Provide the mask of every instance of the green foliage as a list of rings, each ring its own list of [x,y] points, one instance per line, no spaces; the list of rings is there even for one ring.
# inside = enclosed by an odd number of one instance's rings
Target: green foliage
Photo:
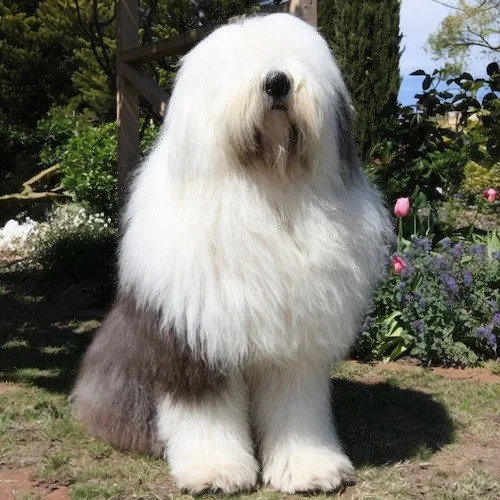
[[[48,33],[66,33],[65,37],[60,39],[61,48],[68,53],[73,65],[71,86],[73,90],[72,98],[67,101],[71,109],[86,107],[91,109],[99,121],[109,121],[114,118],[115,108],[116,76],[115,66],[116,54],[116,20],[114,14],[115,0],[99,0],[95,3],[91,0],[42,0],[37,10],[37,18]],[[224,22],[228,17],[250,11],[258,2],[254,0],[237,1],[233,0],[223,0],[194,2],[187,0],[161,0],[144,2],[139,10],[139,43],[148,43],[169,37],[204,24],[215,24]],[[178,58],[174,57],[161,61],[149,63],[148,70],[153,78],[165,87],[169,87],[175,74]]]
[[[413,72],[414,76],[424,76],[421,93],[416,95],[417,105],[402,107],[399,118],[387,133],[387,137],[374,148],[372,163],[367,166],[367,173],[391,201],[402,195],[406,195],[418,185],[430,201],[441,197],[436,188],[443,189],[448,194],[453,194],[458,190],[464,178],[464,168],[471,159],[490,168],[499,156],[497,134],[500,118],[498,99],[495,93],[500,87],[500,75],[497,64],[489,64],[487,78],[474,79],[468,72],[447,81],[449,88],[442,90],[439,86],[443,76],[437,69],[432,75],[420,70]],[[450,125],[444,117],[449,112],[455,113],[457,125]],[[478,96],[481,89],[484,93],[480,103]]]
[[[355,0],[348,2],[341,0],[320,0],[319,5],[319,23],[321,31],[329,43],[345,78],[356,112],[356,134],[362,158],[366,158],[375,144],[383,138],[390,123],[397,115],[397,95],[400,83],[399,65],[401,36],[399,30],[400,2],[396,0]]]
[[[374,357],[377,359],[382,359],[386,362],[393,361],[403,355],[411,344],[411,335],[406,332],[403,319],[403,314],[397,310],[386,317],[379,320],[382,330],[380,337],[375,344],[373,350]]]
[[[459,190],[469,196],[474,197],[481,194],[486,189],[493,187],[500,187],[500,163],[493,164],[490,168],[480,165],[473,161],[469,161],[464,168],[464,179]]]
[[[114,119],[115,113],[116,73],[115,69],[116,51],[116,26],[114,20],[114,0],[99,0],[95,11],[91,1],[78,0],[79,10],[70,11],[70,21],[77,23],[77,31],[76,46],[73,52],[76,68],[72,76],[72,81],[77,93],[77,97],[73,99],[72,106],[85,106],[90,108],[99,120],[106,121]],[[68,0],[49,0],[53,2],[65,2]]]
[[[65,188],[74,194],[76,201],[84,203],[91,211],[102,212],[115,216],[118,210],[116,166],[117,161],[116,134],[116,126],[112,122],[98,127],[89,126],[76,136],[70,139],[68,143],[63,147],[60,163],[63,174],[62,182]]]
[[[64,108],[53,108],[48,112],[47,116],[38,122],[37,129],[38,141],[41,145],[39,156],[40,164],[45,167],[49,167],[58,163],[62,155],[62,148],[72,137],[76,136],[83,127],[89,126],[83,115],[75,113],[68,113]]]
[[[435,33],[431,34],[428,40],[428,45],[436,60],[446,60],[446,72],[460,72],[464,70],[471,55],[471,49],[479,50],[484,56],[491,57],[500,52],[500,44],[498,43],[500,35],[500,3],[496,0],[449,0],[448,4],[454,9],[446,16]]]
[[[118,208],[116,167],[117,161],[117,145],[116,125],[112,123],[97,126],[88,125],[80,130],[64,145],[57,149],[60,164],[63,174],[62,182],[65,188],[74,194],[75,200],[82,203],[91,211],[102,213],[113,217],[117,216]],[[142,154],[146,154],[155,139],[158,129],[153,125],[149,125],[144,130],[140,145]]]
[[[68,54],[61,50],[57,37],[45,30],[36,14],[37,1],[26,1],[19,4],[0,0],[0,52],[2,56],[0,60],[0,154],[4,168],[21,152],[25,154],[31,152],[36,146],[32,130],[38,120],[45,114],[52,104],[63,102],[71,92],[71,74],[74,68],[71,60],[67,58]]]
[[[194,2],[190,0],[163,0],[158,3],[158,13],[157,22],[152,29],[156,30],[160,26],[168,26],[174,29],[178,33],[207,24],[221,24],[231,17],[251,13],[259,10],[259,0],[201,0]]]
[[[497,346],[500,336],[499,290],[500,280],[500,241],[494,231],[484,243],[451,242],[449,238],[442,241],[440,247],[432,249],[430,239],[414,238],[405,252],[400,254],[407,266],[401,275],[391,272],[378,288],[371,311],[365,321],[358,346],[358,354],[365,359],[379,359],[392,360],[406,353],[416,357],[426,364],[439,364],[461,366],[476,364],[480,360],[498,357]]]

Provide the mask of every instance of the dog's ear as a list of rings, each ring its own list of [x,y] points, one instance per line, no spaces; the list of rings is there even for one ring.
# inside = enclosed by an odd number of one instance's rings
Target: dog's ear
[[[339,89],[335,106],[336,133],[337,144],[340,163],[340,174],[346,187],[357,185],[362,178],[362,168],[354,135],[354,111],[348,94],[345,89]]]

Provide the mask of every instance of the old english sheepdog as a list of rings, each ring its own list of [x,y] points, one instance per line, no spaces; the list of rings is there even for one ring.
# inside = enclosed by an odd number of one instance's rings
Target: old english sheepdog
[[[119,288],[116,301],[85,355],[73,394],[75,412],[92,433],[123,449],[163,454],[179,487],[188,491],[219,490],[229,493],[253,488],[261,471],[262,482],[284,492],[332,490],[353,479],[354,471],[336,433],[331,409],[329,375],[332,363],[348,354],[374,287],[385,265],[391,225],[376,191],[367,183],[358,160],[351,128],[351,105],[342,77],[325,41],[313,27],[287,13],[246,19],[219,28],[184,57],[159,140],[135,177],[124,217],[124,232],[119,251]]]

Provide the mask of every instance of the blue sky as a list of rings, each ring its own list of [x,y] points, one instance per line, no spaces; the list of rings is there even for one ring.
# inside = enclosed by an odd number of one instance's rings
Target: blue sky
[[[442,62],[433,60],[430,54],[425,52],[424,46],[429,35],[437,29],[444,18],[452,10],[444,6],[436,3],[431,0],[402,0],[400,24],[400,29],[403,35],[401,46],[405,49],[400,59],[400,71],[403,78],[399,94],[399,101],[405,104],[415,103],[413,97],[421,88],[422,77],[407,76],[412,72],[418,69],[423,69],[428,72],[432,72],[433,70],[442,66]],[[473,57],[467,70],[474,76],[484,75],[487,60],[477,57]]]

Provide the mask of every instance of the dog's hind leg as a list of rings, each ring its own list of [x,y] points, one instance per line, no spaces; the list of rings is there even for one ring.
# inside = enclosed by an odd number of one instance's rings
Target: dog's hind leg
[[[207,394],[199,398],[181,399],[166,395],[158,407],[158,435],[165,443],[165,454],[171,467],[171,471],[179,487],[192,493],[197,493],[207,490],[220,490],[227,494],[249,489],[256,484],[258,469],[250,434],[248,411],[248,391],[241,372],[228,374],[226,387],[217,394]]]

